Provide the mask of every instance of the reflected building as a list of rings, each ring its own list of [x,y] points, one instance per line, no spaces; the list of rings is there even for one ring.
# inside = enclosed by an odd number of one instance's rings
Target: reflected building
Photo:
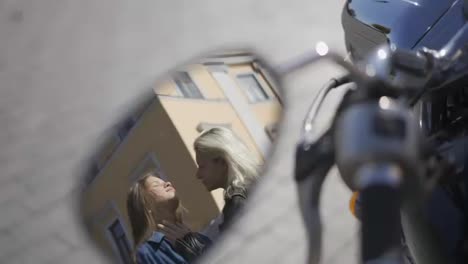
[[[264,68],[248,54],[231,53],[212,56],[197,63],[180,68],[169,78],[158,83],[154,88],[156,96],[153,100],[125,120],[99,151],[94,160],[94,170],[88,179],[83,192],[82,210],[86,225],[94,240],[108,252],[126,263],[129,258],[133,241],[126,208],[126,195],[129,188],[139,176],[151,169],[157,170],[162,179],[172,182],[182,203],[189,211],[188,223],[193,230],[199,230],[219,214],[224,205],[222,189],[209,192],[195,176],[197,167],[193,146],[193,142],[203,130],[218,126],[230,128],[260,159],[264,160],[274,138],[282,109],[281,97]]]

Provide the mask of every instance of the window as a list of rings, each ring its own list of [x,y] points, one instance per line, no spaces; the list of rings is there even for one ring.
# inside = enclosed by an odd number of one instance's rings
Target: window
[[[127,239],[122,225],[118,218],[110,225],[109,230],[112,236],[112,238],[118,250],[118,252],[120,256],[123,263],[128,264],[132,263],[131,260],[131,250]]]
[[[241,86],[245,91],[250,102],[253,103],[264,101],[268,100],[269,98],[266,92],[265,92],[260,84],[254,74],[244,74],[242,75],[238,75],[237,78],[241,85]]]
[[[200,91],[187,72],[179,72],[175,74],[174,79],[179,94],[180,94],[185,97],[190,98],[195,98],[202,99],[203,97]]]

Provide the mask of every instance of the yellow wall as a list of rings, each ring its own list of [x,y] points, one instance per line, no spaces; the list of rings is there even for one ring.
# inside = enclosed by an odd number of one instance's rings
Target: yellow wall
[[[271,102],[269,103],[261,103],[253,105],[251,105],[252,111],[256,114],[257,118],[262,124],[267,125],[279,122],[279,118],[281,117],[282,108],[280,104],[278,103]]]
[[[89,218],[99,214],[107,201],[111,200],[115,201],[118,209],[124,220],[128,230],[128,221],[125,203],[126,195],[131,184],[130,176],[135,168],[145,157],[150,151],[155,153],[166,175],[175,187],[182,202],[189,211],[190,216],[189,221],[190,226],[196,230],[204,226],[219,213],[219,211],[213,198],[193,175],[196,168],[196,164],[179,135],[177,130],[172,124],[169,117],[159,102],[155,101],[141,119],[114,154],[111,160],[87,189],[84,195],[83,210],[85,217]]]
[[[178,96],[175,83],[171,80],[164,80],[159,82],[157,87],[153,89],[156,94],[170,96]]]
[[[195,129],[199,123],[230,124],[235,132],[262,161],[264,158],[252,137],[243,123],[239,118],[233,107],[230,105],[218,83],[204,65],[198,64],[187,66],[187,71],[205,98],[203,99],[195,99],[179,97],[174,97],[176,93],[176,84],[172,80],[163,82],[155,88],[155,92],[160,95],[172,95],[173,97],[166,97],[162,96],[161,101],[167,111],[193,158],[195,159],[195,155],[193,149],[193,142],[200,133]],[[252,64],[248,63],[242,64],[228,65],[229,74],[243,94],[246,101],[248,100],[247,95],[237,81],[237,75],[249,73],[254,74],[262,87],[271,100],[250,104],[251,110],[264,128],[269,125],[277,123],[281,113],[282,109],[278,99],[272,89],[261,74],[254,71]],[[212,193],[220,211],[224,205],[223,194],[221,190]]]
[[[238,86],[246,101],[249,99],[237,80],[237,76],[243,74],[254,74],[265,92],[266,92],[270,99],[266,101],[249,104],[257,119],[264,127],[278,122],[281,114],[282,108],[276,95],[262,74],[254,71],[252,64],[248,63],[241,64],[229,65],[228,64],[229,74]],[[199,64],[195,64],[187,67],[189,74],[199,89],[206,99],[224,99],[225,97],[221,88],[204,65]],[[155,90],[156,93],[160,95],[177,96],[175,81],[169,80],[160,83]]]
[[[190,67],[190,74],[192,78],[206,99],[216,99],[225,98],[225,96],[221,89],[220,90],[217,83],[214,79],[211,74],[204,65],[197,64]]]
[[[93,237],[95,241],[103,250],[107,254],[112,257],[120,257],[115,255],[115,253],[111,244],[106,236],[106,232],[107,224],[110,224],[118,215],[112,212],[108,212],[101,217],[100,216],[99,222],[95,221],[92,225],[89,226],[90,230],[89,230]],[[128,228],[129,243],[132,243],[131,231]],[[133,245],[129,245],[131,249]]]
[[[187,67],[187,71],[189,75],[194,82],[197,86],[205,99],[216,99],[225,98],[224,94],[218,87],[216,81],[212,77],[209,71],[203,65],[199,64],[194,64]],[[178,96],[176,88],[176,83],[171,79],[167,79],[169,80],[164,80],[158,83],[154,90],[156,94],[160,95],[173,96]]]
[[[216,102],[218,101],[213,101],[195,100],[185,101],[175,98],[161,98],[162,103],[167,112],[172,118],[174,125],[178,130],[189,151],[194,155],[193,144],[194,140],[201,134],[195,129],[199,123],[225,124],[227,123],[231,124],[233,130],[255,154],[259,157],[261,156],[260,152],[244,125],[230,104],[226,101]]]
[[[261,153],[245,127],[230,104],[226,101],[187,100],[176,98],[165,98],[161,97],[161,101],[173,121],[174,126],[176,127],[193,159],[195,162],[195,153],[193,147],[193,143],[200,133],[196,128],[201,122],[205,123],[220,124],[231,124],[231,128],[235,133],[258,158],[263,159]],[[212,193],[219,209],[223,209],[224,203],[222,192],[219,190]],[[191,176],[195,178],[192,174]]]
[[[254,74],[257,79],[265,92],[268,94],[269,100],[261,102],[252,103],[250,104],[251,110],[256,114],[257,120],[265,126],[278,122],[281,115],[282,107],[278,99],[272,89],[268,83],[262,75],[254,71],[251,64],[241,64],[237,65],[231,65],[229,68],[229,74],[238,84],[239,89],[241,89],[246,101],[248,100],[247,94],[245,92],[241,87],[237,80],[237,76],[243,74]]]

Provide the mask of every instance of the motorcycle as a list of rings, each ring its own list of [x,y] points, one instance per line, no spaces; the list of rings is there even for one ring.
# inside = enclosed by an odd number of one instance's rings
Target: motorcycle
[[[295,180],[297,184],[301,211],[308,235],[308,263],[319,263],[321,248],[321,223],[319,205],[322,183],[332,166],[336,165],[343,180],[352,191],[358,193],[360,207],[356,214],[361,222],[361,263],[466,263],[468,259],[468,178],[465,164],[468,160],[467,113],[468,99],[468,22],[468,1],[453,1],[441,16],[436,16],[434,10],[442,10],[445,3],[430,1],[399,1],[397,9],[406,3],[419,11],[433,9],[424,19],[437,18],[438,24],[450,12],[458,12],[459,28],[449,23],[451,33],[455,32],[443,46],[439,39],[430,45],[420,39],[417,45],[405,38],[398,43],[398,36],[393,35],[365,56],[356,51],[348,31],[347,46],[351,53],[354,64],[349,63],[341,55],[328,50],[325,43],[319,43],[314,51],[281,66],[276,71],[281,75],[291,74],[307,66],[324,61],[331,61],[348,71],[346,75],[329,81],[320,91],[312,103],[303,124],[302,135],[296,150]],[[317,134],[315,121],[323,101],[331,90],[349,86],[353,86],[344,95],[329,128],[323,133]],[[353,22],[348,19],[362,16],[377,3],[367,3],[366,10],[360,10],[365,3],[348,0],[345,6],[343,20],[349,27]],[[374,29],[388,36],[393,29],[380,25],[371,25]]]

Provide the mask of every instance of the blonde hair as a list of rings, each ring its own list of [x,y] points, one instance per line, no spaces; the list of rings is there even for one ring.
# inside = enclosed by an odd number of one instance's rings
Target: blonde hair
[[[157,218],[157,213],[151,212],[154,210],[154,200],[148,192],[145,186],[146,180],[150,177],[158,177],[154,171],[146,173],[131,186],[127,195],[127,210],[134,242],[134,250],[149,237],[156,228],[157,224],[160,224],[164,219]],[[176,222],[182,222],[183,216],[187,211],[179,201],[176,211]]]
[[[228,182],[227,187],[225,190],[225,199],[231,198],[233,193],[238,190],[245,191],[258,179],[260,163],[256,157],[239,138],[237,138],[231,130],[223,127],[216,127],[205,131],[194,141],[194,148],[197,152],[206,154],[214,157],[220,157],[226,162],[228,169]]]

